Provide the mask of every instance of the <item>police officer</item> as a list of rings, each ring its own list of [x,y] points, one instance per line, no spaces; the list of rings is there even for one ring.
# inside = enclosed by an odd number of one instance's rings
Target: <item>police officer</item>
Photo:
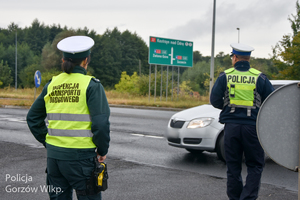
[[[110,111],[104,89],[99,80],[87,75],[87,69],[90,59],[91,48],[94,44],[94,40],[86,36],[72,36],[62,40],[57,44],[57,48],[63,52],[62,67],[63,73],[53,77],[45,86],[42,92],[33,104],[27,115],[27,123],[34,137],[46,147],[47,151],[47,183],[49,187],[49,193],[50,199],[61,200],[65,200],[72,199],[72,193],[75,188],[78,200],[101,200],[101,193],[95,194],[91,194],[86,192],[87,187],[86,182],[90,177],[95,166],[94,158],[97,156],[99,162],[103,162],[106,158],[108,150],[110,138],[110,123],[109,121]],[[47,129],[44,119],[47,117],[49,124]]]
[[[210,99],[212,105],[217,108],[222,109],[219,119],[219,123],[224,123],[224,139],[225,153],[227,168],[227,194],[230,200],[257,199],[260,185],[261,177],[264,165],[264,152],[259,142],[256,131],[256,120],[260,105],[274,89],[267,77],[259,71],[250,67],[249,61],[251,53],[254,49],[247,45],[239,43],[231,44],[232,50],[231,56],[233,68],[228,69],[221,73],[215,83],[212,89]],[[244,186],[241,174],[243,154],[244,155],[248,173],[246,178],[246,182]]]

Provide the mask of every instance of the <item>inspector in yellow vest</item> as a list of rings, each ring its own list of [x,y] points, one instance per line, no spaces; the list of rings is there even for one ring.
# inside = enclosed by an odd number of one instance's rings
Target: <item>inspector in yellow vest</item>
[[[46,136],[46,143],[59,147],[70,148],[78,148],[82,149],[89,148],[94,148],[96,147],[92,140],[91,123],[89,112],[86,100],[86,91],[92,77],[78,73],[73,73],[69,74],[65,73],[61,73],[60,75],[53,77],[51,82],[48,86],[47,90],[47,94],[44,98],[46,107],[47,117],[49,124],[48,129],[48,133]]]
[[[247,116],[251,116],[251,109],[255,109],[261,105],[261,100],[260,96],[256,91],[256,86],[257,80],[261,72],[255,69],[251,68],[247,71],[239,71],[234,68],[230,68],[230,69],[225,70],[225,72],[227,80],[227,89],[225,93],[224,104],[224,106],[228,105],[228,107],[231,107],[231,113],[235,112],[235,108],[238,107],[243,108],[247,108]]]

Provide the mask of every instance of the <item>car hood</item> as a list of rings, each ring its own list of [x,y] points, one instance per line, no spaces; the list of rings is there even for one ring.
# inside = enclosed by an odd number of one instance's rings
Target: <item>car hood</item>
[[[181,111],[173,115],[171,119],[182,120],[186,121],[190,121],[193,119],[199,118],[202,117],[211,117],[217,119],[219,118],[219,115],[221,111],[222,110],[214,108],[212,105],[206,104],[204,105],[203,105],[195,107]]]

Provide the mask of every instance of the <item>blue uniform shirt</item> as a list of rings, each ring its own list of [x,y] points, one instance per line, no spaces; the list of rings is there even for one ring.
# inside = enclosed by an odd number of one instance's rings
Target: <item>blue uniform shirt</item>
[[[227,81],[225,72],[221,72],[219,76],[214,85],[211,92],[210,99],[211,104],[216,108],[222,109],[219,120],[220,123],[236,123],[241,124],[256,125],[256,120],[259,108],[251,109],[251,116],[247,116],[247,108],[235,108],[235,112],[231,113],[230,114],[231,108],[227,106],[223,107],[224,103],[224,98],[226,90],[227,85]],[[261,95],[261,101],[263,102],[267,97],[270,94],[275,90],[272,85],[268,79],[265,74],[260,74],[257,80],[256,87],[257,92]],[[250,65],[248,61],[239,61],[235,63],[235,69],[241,71],[247,71],[250,69]]]

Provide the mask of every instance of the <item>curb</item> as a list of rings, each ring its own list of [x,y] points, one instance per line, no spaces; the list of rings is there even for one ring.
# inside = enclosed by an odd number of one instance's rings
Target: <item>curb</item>
[[[18,109],[28,109],[31,107],[29,106],[19,106],[5,105],[0,105],[1,108],[5,108]]]
[[[113,104],[109,104],[109,107],[113,107],[126,108],[143,109],[154,110],[158,110],[173,111],[181,111],[185,109],[177,108],[162,107],[158,107],[144,106],[128,105],[123,105]]]
[[[171,111],[181,111],[185,109],[177,108],[161,107],[140,106],[132,105],[123,105],[113,104],[109,104],[109,107],[128,108],[139,109],[158,110]],[[20,106],[4,105],[0,105],[1,108],[19,109],[28,109],[31,107],[29,106]]]

